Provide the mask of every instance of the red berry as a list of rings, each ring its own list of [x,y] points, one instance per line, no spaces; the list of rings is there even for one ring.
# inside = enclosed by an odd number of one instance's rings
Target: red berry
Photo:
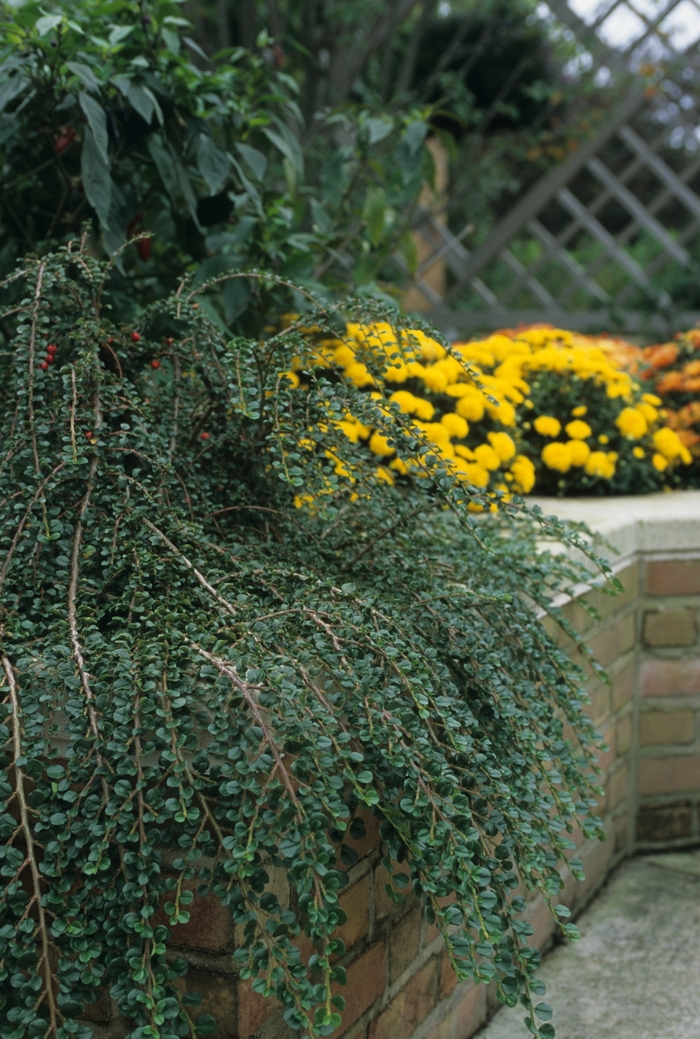
[[[159,369],[160,367],[160,361],[156,359],[154,359],[151,363],[152,370],[153,369]]]
[[[136,249],[141,259],[145,262],[150,259],[151,251],[151,244],[152,240],[150,236],[139,240],[136,243]]]
[[[136,343],[137,341],[138,343],[141,339],[141,335],[137,332],[135,331],[131,333],[131,340]]]
[[[46,358],[46,362],[45,363],[51,364],[54,362],[55,358],[53,354],[49,354]]]
[[[47,362],[45,361],[38,366],[43,370],[47,370],[48,368],[49,367]]]
[[[172,346],[174,342],[173,338],[170,337],[166,339],[166,343],[168,346]]]
[[[201,432],[200,436],[202,440],[207,440],[210,438],[210,434],[207,432]]]
[[[58,350],[58,348],[56,344],[50,343],[47,346],[47,352],[50,354],[56,354]]]
[[[113,345],[115,341],[114,338],[115,337],[109,337],[107,341],[108,345]]]
[[[93,435],[92,431],[85,431],[85,436],[88,438],[92,438],[93,436]]]
[[[76,128],[69,126],[62,130],[55,140],[54,147],[55,153],[59,156],[68,149],[74,140],[77,134]]]

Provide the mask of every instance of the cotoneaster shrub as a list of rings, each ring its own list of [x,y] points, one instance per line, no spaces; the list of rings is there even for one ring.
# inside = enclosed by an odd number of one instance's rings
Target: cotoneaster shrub
[[[23,287],[19,309],[3,317],[15,330],[0,358],[2,421],[0,476],[0,657],[2,680],[0,860],[0,1036],[4,1039],[88,1039],[92,1027],[81,1019],[84,1007],[109,991],[135,1039],[208,1036],[216,1027],[187,983],[187,963],[167,950],[193,899],[211,892],[228,907],[245,940],[233,957],[241,977],[281,1001],[288,1024],[305,1036],[329,1035],[341,1022],[344,1001],[330,987],[345,980],[337,896],[354,855],[343,835],[361,835],[360,809],[378,816],[396,901],[409,878],[442,933],[458,975],[496,984],[499,1000],[523,1003],[529,1032],[544,1039],[554,1034],[535,974],[540,954],[528,947],[519,882],[540,890],[561,922],[569,911],[557,904],[562,864],[581,876],[569,834],[575,825],[596,836],[595,733],[586,714],[581,674],[545,632],[538,609],[563,622],[553,598],[582,580],[579,565],[536,549],[547,538],[578,544],[575,532],[514,502],[492,515],[470,516],[468,504],[489,504],[479,488],[460,481],[422,433],[403,423],[400,410],[312,362],[308,341],[292,327],[265,340],[227,340],[188,288],[147,312],[137,329],[102,307],[105,267],[75,243],[67,252],[34,261],[14,275]],[[375,458],[342,431],[349,413],[418,460],[400,489],[377,479]],[[349,304],[314,314],[319,327],[336,336],[348,313],[367,324],[381,315]],[[281,870],[294,894],[293,911],[280,905],[271,878]],[[309,372],[303,392],[282,373],[297,366]],[[309,963],[297,951],[302,930],[316,947]],[[298,495],[310,497],[314,507],[296,508]],[[162,905],[169,924],[153,922]]]
[[[676,432],[664,424],[660,398],[648,393],[621,363],[620,347],[613,357],[595,340],[547,327],[527,328],[467,343],[454,343],[449,351],[421,328],[398,330],[386,321],[370,324],[349,323],[342,338],[329,338],[309,329],[318,349],[311,363],[334,370],[370,396],[382,390],[415,432],[426,435],[435,454],[459,481],[481,487],[491,499],[532,492],[557,495],[640,493],[682,482],[691,456]],[[351,441],[363,443],[380,461],[377,477],[389,483],[415,469],[416,459],[372,426],[348,416],[341,426]],[[304,385],[305,375],[299,366],[289,374],[294,384]]]

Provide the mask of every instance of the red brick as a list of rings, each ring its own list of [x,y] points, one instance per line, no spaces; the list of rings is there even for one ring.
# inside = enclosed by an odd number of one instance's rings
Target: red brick
[[[657,659],[649,658],[643,661],[641,678],[642,692],[644,696],[691,695],[700,694],[700,659]]]
[[[675,711],[652,711],[644,711],[640,717],[640,742],[642,746],[677,744],[686,744],[694,742],[696,725],[695,718],[695,712],[689,710]]]
[[[232,1034],[238,1039],[248,1039],[255,1034],[268,1019],[281,1011],[281,1007],[278,1001],[273,997],[264,997],[253,990],[249,981],[238,981],[238,987],[237,1030]],[[212,1014],[218,1021],[219,1015],[212,1010]]]
[[[365,835],[361,838],[357,840],[353,839],[347,831],[344,837],[344,842],[356,852],[360,860],[381,846],[380,827],[380,820],[373,815],[369,809],[363,809],[358,812],[358,817],[362,819],[365,827]]]
[[[614,850],[616,855],[621,852],[628,850],[630,836],[629,831],[629,816],[626,810],[615,817],[613,824],[614,832]]]
[[[487,987],[483,985],[474,985],[468,989],[454,1008],[450,1010],[444,1018],[431,1029],[426,1039],[467,1039],[474,1035],[487,1018]]]
[[[691,816],[691,806],[689,802],[677,802],[672,804],[642,805],[638,811],[636,825],[637,840],[644,842],[656,842],[660,843],[690,836],[692,823]]]
[[[585,880],[578,882],[576,890],[576,903],[580,904],[594,888],[598,887],[607,874],[614,854],[614,835],[607,833],[606,838],[603,842],[597,841],[586,849],[581,851],[580,856],[582,858]]]
[[[635,614],[631,612],[619,618],[590,640],[590,648],[594,656],[605,668],[635,645]]]
[[[635,688],[636,670],[636,660],[632,656],[627,662],[612,678],[612,706],[615,711],[619,709],[633,698]]]
[[[534,927],[534,935],[527,941],[540,949],[547,944],[556,928],[556,924],[549,907],[539,894],[529,905],[525,914],[525,919]]]
[[[692,646],[697,640],[697,623],[695,611],[688,609],[664,609],[644,612],[643,634],[646,645],[653,647],[673,647]]]
[[[216,975],[190,968],[186,976],[178,980],[177,987],[183,992],[198,992],[202,998],[200,1006],[189,1011],[195,1021],[203,1013],[211,1014],[217,1022],[218,1028],[217,1034],[226,1035],[238,1035],[238,1022],[236,1010],[237,998],[237,989],[240,983],[235,975]],[[240,1032],[240,1039],[247,1039],[251,1032]]]
[[[371,880],[370,875],[367,874],[343,892],[339,899],[340,906],[347,915],[347,921],[338,930],[337,936],[343,940],[348,950],[368,934],[369,922],[369,904]]]
[[[407,913],[392,929],[389,936],[389,983],[392,984],[408,968],[419,953],[423,914],[421,906],[416,906]]]
[[[445,948],[440,955],[439,990],[439,999],[441,1000],[447,997],[455,988],[458,982],[457,976],[452,966],[447,950]]]
[[[109,1022],[111,1014],[111,1005],[109,996],[107,992],[103,992],[95,1002],[86,1006],[85,1010],[80,1020],[104,1024]]]
[[[627,764],[625,763],[614,772],[610,780],[608,811],[612,811],[628,796],[629,790],[629,769]]]
[[[700,560],[662,560],[647,563],[646,572],[646,585],[647,593],[654,596],[667,595],[689,595],[700,594]]]
[[[437,957],[433,957],[419,970],[415,973],[378,1018],[371,1022],[368,1035],[370,1039],[406,1039],[433,1009],[438,997],[438,976],[439,962]]]
[[[375,916],[378,921],[393,913],[402,912],[402,907],[395,904],[385,891],[385,885],[391,882],[391,878],[388,872],[380,862],[375,871]],[[408,875],[406,864],[400,865],[394,862],[393,867],[396,872],[400,871]],[[412,883],[409,879],[409,884],[398,892],[406,896],[412,892]]]
[[[343,1023],[334,1035],[339,1036],[360,1018],[384,992],[386,987],[386,947],[384,941],[374,944],[351,963],[347,969],[347,984],[343,986],[334,986],[334,994],[340,994],[346,999],[346,1005],[343,1014]]]
[[[642,759],[639,763],[638,791],[642,795],[684,792],[696,792],[700,787],[700,755],[676,755],[671,757]]]
[[[618,755],[623,756],[629,751],[631,746],[632,726],[632,713],[627,713],[619,719],[617,726],[616,739],[616,746]]]
[[[212,893],[201,898],[195,894],[193,901],[187,908],[191,918],[188,923],[171,926],[169,919],[161,907],[154,916],[154,924],[165,924],[171,928],[172,940],[173,945],[214,953],[222,953],[231,950],[234,937],[234,924],[229,910]],[[173,893],[168,893],[162,901],[173,901]]]

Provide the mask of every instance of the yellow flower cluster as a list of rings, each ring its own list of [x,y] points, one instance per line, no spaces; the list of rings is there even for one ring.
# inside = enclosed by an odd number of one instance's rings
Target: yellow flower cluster
[[[529,493],[536,486],[544,492],[583,491],[601,481],[621,479],[626,466],[628,483],[641,466],[658,481],[660,472],[691,459],[674,430],[662,426],[661,399],[642,392],[638,384],[603,347],[575,333],[546,327],[496,333],[480,341],[453,344],[450,351],[421,330],[395,330],[388,322],[370,324],[348,324],[344,338],[318,340],[311,364],[338,369],[345,378],[380,401],[397,407],[406,427],[428,440],[432,454],[460,480],[488,493]],[[420,468],[416,459],[399,454],[387,428],[371,429],[349,414],[338,425],[351,442],[363,442],[378,460],[377,477],[387,482]]]

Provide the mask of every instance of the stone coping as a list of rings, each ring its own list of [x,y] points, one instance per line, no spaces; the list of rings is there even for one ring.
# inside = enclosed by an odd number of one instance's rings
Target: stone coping
[[[560,498],[528,497],[527,502],[540,506],[544,514],[585,523],[593,533],[605,539],[619,554],[611,556],[601,547],[601,554],[608,556],[615,567],[640,554],[671,555],[682,552],[686,555],[700,555],[700,491],[693,490],[630,496]]]

